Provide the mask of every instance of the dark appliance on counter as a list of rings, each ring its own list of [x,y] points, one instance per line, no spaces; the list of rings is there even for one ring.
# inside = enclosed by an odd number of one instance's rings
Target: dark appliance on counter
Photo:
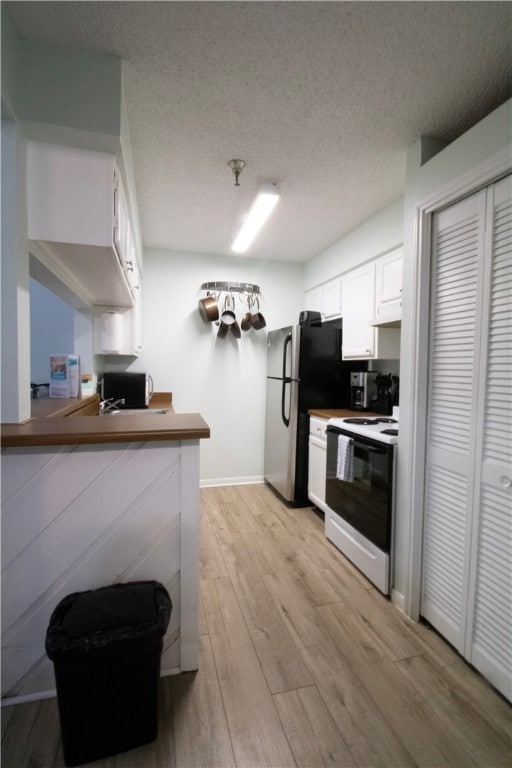
[[[302,311],[299,316],[299,325],[312,326],[322,326],[322,317],[320,312],[316,311]]]
[[[378,374],[375,381],[376,389],[376,393],[375,398],[370,401],[370,407],[373,412],[384,414],[391,415],[392,411],[394,405],[399,405],[399,378],[390,374]]]
[[[398,437],[398,419],[383,418],[363,418],[329,419],[327,429],[326,502],[328,509],[325,514],[325,534],[384,594],[390,594],[390,582],[394,494],[394,455]],[[346,450],[347,440],[352,454],[349,476],[345,474],[346,468],[340,461],[339,450]],[[340,447],[340,439],[346,442]]]
[[[41,383],[37,384],[32,382],[30,383],[31,393],[31,398],[35,400],[38,396],[39,390],[42,388],[49,388],[49,382],[47,383]]]
[[[267,338],[267,375],[264,478],[279,494],[284,500],[295,506],[306,506],[310,504],[307,493],[309,421],[308,409],[335,408],[348,407],[350,400],[350,368],[352,364],[342,361],[342,319],[326,322],[322,326],[298,324],[269,332]]]
[[[124,403],[118,405],[119,409],[138,408],[144,408],[149,406],[149,402],[153,393],[153,384],[152,377],[146,373],[135,373],[124,372],[120,373],[104,373],[101,385],[101,396],[103,400],[112,399],[113,401],[124,399]]]
[[[350,407],[354,410],[370,410],[370,402],[375,399],[377,391],[376,384],[377,373],[365,371],[350,372]]]

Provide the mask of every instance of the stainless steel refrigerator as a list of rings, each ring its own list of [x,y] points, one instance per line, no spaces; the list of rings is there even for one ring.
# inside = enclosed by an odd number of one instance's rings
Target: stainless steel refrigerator
[[[267,376],[264,479],[288,502],[296,506],[306,506],[310,504],[307,495],[309,420],[308,409],[348,407],[350,395],[350,372],[355,363],[342,362],[342,320],[337,320],[318,326],[291,326],[268,332],[267,340]],[[357,367],[362,368],[359,361]]]

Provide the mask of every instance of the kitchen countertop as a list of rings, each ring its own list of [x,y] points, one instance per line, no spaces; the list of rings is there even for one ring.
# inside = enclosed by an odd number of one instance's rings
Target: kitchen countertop
[[[1,424],[1,447],[17,447],[51,445],[158,441],[173,440],[196,440],[210,437],[210,429],[199,413],[178,414],[174,412],[171,393],[155,393],[150,404],[154,408],[168,408],[170,412],[163,414],[147,413],[105,416],[91,415],[96,409],[96,404],[99,400],[98,395],[92,395],[88,398],[62,400],[55,398],[42,398],[32,404],[33,418],[21,424]],[[87,414],[81,415],[82,409]]]

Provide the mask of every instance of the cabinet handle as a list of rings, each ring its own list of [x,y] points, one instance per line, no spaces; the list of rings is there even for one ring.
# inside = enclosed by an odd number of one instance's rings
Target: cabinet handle
[[[500,483],[503,488],[510,488],[512,484],[512,482],[511,478],[503,474],[500,478]]]

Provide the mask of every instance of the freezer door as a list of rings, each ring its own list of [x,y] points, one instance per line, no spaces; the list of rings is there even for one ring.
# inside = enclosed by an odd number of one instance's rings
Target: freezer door
[[[294,340],[296,333],[295,327],[289,326],[278,330],[270,331],[267,336],[267,376],[274,378],[292,377],[296,379],[297,366],[295,362],[295,352],[296,344]]]
[[[284,498],[290,502],[294,500],[297,423],[297,404],[298,386],[297,381],[267,378],[267,392],[265,438],[264,477]]]

